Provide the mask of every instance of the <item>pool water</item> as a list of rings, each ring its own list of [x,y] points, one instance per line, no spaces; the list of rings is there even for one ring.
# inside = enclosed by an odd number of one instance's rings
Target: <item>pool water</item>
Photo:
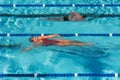
[[[120,71],[120,66],[119,62],[120,58],[119,59],[120,53],[120,38],[118,37],[98,37],[90,36],[88,37],[84,36],[80,36],[78,37],[63,37],[63,39],[76,40],[87,42],[90,42],[94,44],[93,46],[85,46],[81,47],[75,46],[69,46],[63,47],[57,46],[38,47],[26,52],[22,53],[21,54],[21,50],[31,45],[32,44],[28,41],[30,37],[0,37],[0,43],[3,44],[21,44],[18,46],[9,48],[5,47],[1,47],[0,50],[0,73],[54,73],[119,73]],[[34,33],[44,33],[48,34],[59,33],[68,33],[66,34],[73,33],[120,33],[120,17],[108,18],[101,18],[95,19],[91,21],[71,22],[65,22],[49,21],[41,20],[38,18],[15,18],[11,17],[9,18],[1,17],[0,20],[0,33]],[[120,7],[103,7],[105,8],[99,7],[79,7],[75,8],[69,7],[70,8],[65,7],[61,8],[57,7],[43,8],[37,8],[33,7],[27,8],[23,7],[15,8],[4,8],[0,7],[0,13],[5,13],[26,14],[38,14],[51,13],[68,13],[72,11],[75,11],[81,13],[96,13],[94,14],[101,13],[120,14]],[[87,0],[83,1],[79,0],[74,1],[54,0],[53,1],[49,0],[43,1],[45,0],[19,0],[7,1],[1,0],[0,4],[10,4],[14,3],[19,4],[33,4],[37,3],[40,4],[45,3],[54,4],[67,3],[65,4],[72,3],[84,4],[83,3],[93,4],[93,2],[97,4],[102,3],[108,3],[119,4],[120,2],[117,0],[110,0],[112,1],[106,0],[98,0],[100,1],[93,0],[91,1]],[[69,78],[65,77],[63,78],[10,78],[0,78],[3,80],[57,80],[84,80],[82,79],[89,80],[108,80],[119,79],[117,78],[110,78],[104,77],[106,78],[92,77],[81,77]]]

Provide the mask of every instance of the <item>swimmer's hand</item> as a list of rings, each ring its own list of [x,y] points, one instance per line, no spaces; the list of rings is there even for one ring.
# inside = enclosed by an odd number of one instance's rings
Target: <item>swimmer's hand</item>
[[[21,49],[21,53],[26,52],[24,51],[29,51],[30,49],[31,48],[26,48],[22,50]]]
[[[21,49],[21,53],[26,52],[24,51],[28,51],[38,46],[36,45],[32,45],[32,46],[25,48],[22,50]]]
[[[58,40],[59,38],[61,41],[62,37],[62,36],[58,34],[55,34]]]
[[[58,37],[60,37],[62,36],[58,34],[54,34]]]
[[[85,43],[86,46],[93,46],[93,43]]]

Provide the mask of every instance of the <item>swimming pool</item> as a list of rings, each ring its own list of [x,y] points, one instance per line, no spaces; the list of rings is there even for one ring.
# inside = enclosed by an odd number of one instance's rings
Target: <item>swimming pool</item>
[[[88,42],[92,42],[95,46],[87,47],[88,46],[80,47],[76,46],[58,47],[53,46],[45,47],[39,47],[31,50],[22,54],[20,52],[22,49],[30,45],[30,42],[28,42],[29,36],[23,36],[25,37],[18,36],[16,37],[0,37],[0,43],[5,44],[18,44],[20,43],[21,45],[17,47],[5,48],[6,47],[0,48],[0,73],[13,73],[17,74],[24,73],[44,73],[42,74],[49,73],[119,73],[120,67],[119,63],[120,57],[119,59],[120,53],[120,41],[119,37],[106,37],[102,36],[98,37],[92,36],[66,37],[63,37],[64,39],[77,40]],[[14,17],[9,18],[1,17],[0,20],[0,33],[23,33],[21,34],[28,33],[34,33],[32,34],[39,33],[44,33],[48,34],[57,33],[67,33],[65,34],[74,33],[120,33],[120,19],[119,17],[111,18],[101,18],[90,21],[72,22],[65,22],[49,21],[41,20],[38,18],[12,18]],[[49,13],[68,13],[72,11],[74,11],[82,13],[102,13],[119,14],[120,12],[120,7],[103,7],[105,8],[99,7],[79,7],[75,8],[71,7],[65,7],[61,8],[57,7],[38,8],[34,7],[27,8],[23,7],[5,8],[0,7],[0,13],[8,13],[25,14],[42,13],[40,14]],[[90,1],[87,0],[83,1],[79,0],[75,1],[53,0],[54,1],[48,0],[44,1],[44,0],[29,0],[25,1],[24,0],[24,4],[47,4],[45,3],[54,4],[62,4],[66,3],[67,4],[72,3],[83,4],[85,3],[90,4],[94,2],[94,4],[103,3],[105,3],[120,4],[120,2],[116,0],[112,0],[110,1],[106,0],[104,1],[100,0],[98,1],[94,0]],[[84,80],[82,79],[89,80],[112,80],[115,78],[104,77],[106,78],[96,77],[71,77],[73,78],[64,77],[62,78],[56,77],[52,78],[41,78],[39,79],[42,80]],[[1,0],[0,4],[23,4],[23,0],[19,0],[7,1]],[[2,78],[0,79],[7,80],[28,80],[26,79],[33,80],[38,80],[39,78]]]

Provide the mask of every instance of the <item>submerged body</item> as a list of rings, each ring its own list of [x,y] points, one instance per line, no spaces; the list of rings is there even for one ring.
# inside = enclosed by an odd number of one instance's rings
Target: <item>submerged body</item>
[[[47,18],[47,20],[62,21],[80,21],[85,19],[87,17],[84,15],[79,15],[81,14],[74,12],[72,12],[67,15],[63,17],[57,18]]]

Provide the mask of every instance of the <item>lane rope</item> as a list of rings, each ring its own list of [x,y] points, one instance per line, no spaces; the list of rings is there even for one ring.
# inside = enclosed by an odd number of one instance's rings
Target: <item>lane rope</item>
[[[58,34],[65,37],[69,37],[76,36],[76,37],[81,36],[97,36],[110,37],[120,37],[120,33],[94,33],[96,34],[92,33],[82,33],[84,34],[80,33],[76,33],[72,34]],[[22,36],[20,37],[25,36],[35,36],[46,35],[44,36],[48,35],[52,35],[50,34],[43,34],[45,33],[37,34],[12,34],[8,33],[6,34],[0,34],[0,36],[6,36],[4,37],[8,36],[6,37],[15,36]]]
[[[65,14],[12,14],[4,13],[0,13],[0,17],[9,17],[22,18],[34,18],[39,17],[37,18],[42,17],[59,17],[68,16],[68,14],[63,13]],[[94,17],[98,18],[107,17],[120,17],[120,14],[102,14],[88,13],[80,13],[78,14],[83,15],[87,17]]]
[[[55,74],[40,74],[34,73],[36,74],[0,74],[0,76],[1,78],[6,77],[120,77],[120,74],[118,73],[63,73],[59,74],[61,73]]]
[[[120,4],[0,4],[0,7],[120,7]]]

